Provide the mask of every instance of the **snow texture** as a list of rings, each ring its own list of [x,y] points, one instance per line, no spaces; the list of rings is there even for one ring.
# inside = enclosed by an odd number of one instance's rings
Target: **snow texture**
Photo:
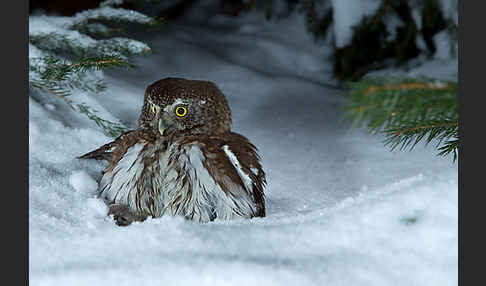
[[[353,27],[360,23],[363,17],[373,15],[380,6],[382,0],[331,0],[333,9],[333,23],[336,47],[340,48],[346,46],[351,42],[353,33]]]
[[[136,11],[119,8],[114,8],[109,6],[117,3],[110,4],[98,8],[86,10],[78,13],[72,18],[75,25],[84,23],[91,19],[99,19],[121,21],[140,23],[145,24],[149,23],[153,20],[149,17]]]
[[[435,50],[434,57],[438,60],[445,61],[449,60],[452,57],[457,57],[457,47],[455,51],[454,52],[451,48],[451,40],[449,32],[447,30],[443,30],[435,35],[433,39],[436,47],[436,52]]]
[[[200,18],[182,17],[193,21],[167,23],[166,28],[154,36],[144,35],[155,52],[151,56],[138,59],[139,69],[104,72],[109,88],[100,95],[79,94],[89,105],[96,105],[104,118],[116,118],[133,128],[139,115],[145,87],[154,81],[167,76],[214,81],[227,96],[233,115],[233,130],[248,137],[259,149],[268,181],[266,217],[199,224],[175,216],[152,219],[122,228],[116,226],[111,218],[106,216],[107,208],[97,196],[96,187],[105,163],[92,160],[80,160],[75,158],[109,141],[100,129],[86,118],[71,111],[63,102],[48,96],[30,96],[29,105],[29,285],[212,285],[427,285],[457,285],[458,271],[458,190],[457,165],[448,158],[437,157],[434,148],[420,145],[410,152],[390,151],[382,145],[383,138],[367,134],[364,130],[349,132],[349,124],[340,120],[345,92],[325,84],[322,79],[328,80],[331,63],[322,58],[331,48],[314,44],[311,36],[306,37],[303,15],[280,21],[264,22],[264,17],[255,12],[238,19],[224,17]],[[457,65],[449,64],[447,74],[457,73]],[[374,6],[372,1],[362,1],[368,5],[367,14]],[[350,1],[339,0],[339,7],[349,5]],[[30,53],[39,52],[30,46]]]
[[[51,16],[40,15],[38,16],[29,16],[29,35],[32,36],[44,35],[54,33],[67,39],[78,44],[79,46],[88,48],[96,43],[96,40],[86,35],[80,33],[77,31],[69,29],[73,24],[73,20],[71,17]]]
[[[101,2],[99,6],[102,7],[112,6],[121,5],[123,4],[124,0],[106,0],[102,2]]]
[[[72,173],[69,179],[70,185],[77,191],[81,192],[94,193],[97,191],[98,187],[98,183],[90,176],[84,171],[83,170],[79,170]]]
[[[90,19],[97,18],[108,19],[106,20],[114,19],[121,21],[144,23],[150,22],[151,18],[140,13],[125,9],[108,7],[101,7],[99,8],[84,11],[77,14],[72,17],[50,16],[41,15],[29,16],[29,36],[46,36],[54,34],[58,37],[61,37],[75,47],[81,49],[90,50],[88,49],[98,50],[98,44],[103,40],[96,40],[89,36],[81,33],[73,29],[76,25],[83,25]],[[150,51],[150,48],[145,43],[131,39],[118,37],[103,41],[109,43],[120,44],[131,53],[136,54]],[[98,51],[107,54],[118,54],[123,57],[123,53],[111,48]],[[93,30],[103,31],[102,24],[88,26]]]
[[[438,2],[445,18],[448,19],[452,20],[457,26],[458,24],[458,1],[460,0],[439,0]]]

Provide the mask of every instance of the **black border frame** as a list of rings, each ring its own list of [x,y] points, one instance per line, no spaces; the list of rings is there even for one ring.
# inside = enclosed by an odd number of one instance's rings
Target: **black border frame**
[[[29,116],[28,105],[28,1],[11,1],[4,3],[0,25],[3,37],[2,46],[3,64],[2,96],[7,101],[1,114],[4,131],[1,149],[7,157],[1,157],[4,165],[2,178],[8,178],[7,183],[2,183],[2,194],[3,194],[1,211],[3,219],[2,236],[6,240],[2,244],[7,253],[4,257],[7,266],[3,272],[2,279],[6,284],[28,285],[29,281],[28,251],[29,245],[28,233],[29,205],[28,194],[29,190],[28,139],[28,120]]]

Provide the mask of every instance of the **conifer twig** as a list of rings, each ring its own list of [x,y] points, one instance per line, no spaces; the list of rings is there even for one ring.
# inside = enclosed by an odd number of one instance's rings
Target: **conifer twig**
[[[74,102],[69,96],[76,90],[80,90],[90,93],[98,93],[106,88],[106,84],[101,73],[97,73],[93,71],[116,67],[135,67],[131,60],[132,56],[148,54],[151,50],[148,45],[142,42],[126,38],[114,37],[106,39],[95,39],[85,34],[91,31],[107,31],[108,29],[105,25],[95,22],[127,22],[148,25],[160,24],[159,20],[134,11],[113,7],[122,5],[123,0],[108,0],[102,2],[98,8],[83,11],[72,17],[64,17],[48,16],[56,19],[52,21],[46,21],[44,17],[30,16],[29,23],[33,22],[29,30],[29,44],[37,57],[29,57],[29,87],[57,97],[64,101],[70,108],[77,112],[82,113],[99,126],[110,136],[115,137],[128,129],[120,123],[114,122],[101,118],[96,110],[87,104]]]
[[[418,79],[374,78],[352,84],[349,101],[345,109],[345,118],[353,120],[353,127],[359,126],[364,123],[372,133],[381,133],[385,135],[384,145],[390,145],[392,150],[399,146],[403,149],[408,147],[412,149],[421,141],[425,139],[426,145],[433,140],[437,140],[438,155],[444,156],[452,153],[454,162],[456,158],[459,139],[458,132],[458,83],[440,81],[426,78]]]

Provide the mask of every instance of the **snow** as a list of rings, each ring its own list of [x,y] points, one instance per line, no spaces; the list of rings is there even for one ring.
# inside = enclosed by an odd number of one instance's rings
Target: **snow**
[[[351,42],[353,33],[353,27],[358,24],[364,17],[373,15],[380,6],[381,2],[380,0],[331,0],[333,9],[334,29],[335,41],[336,47],[340,48],[346,46]]]
[[[97,41],[86,35],[80,33],[74,30],[70,30],[70,26],[72,25],[72,20],[70,17],[52,16],[38,15],[40,16],[29,16],[29,36],[38,36],[47,35],[53,33],[64,37],[68,40],[70,40],[78,44],[79,46],[87,48],[94,45]]]
[[[445,16],[446,20],[452,20],[457,26],[458,24],[458,1],[460,0],[439,0],[438,3],[441,9],[444,16]]]
[[[434,57],[438,60],[446,61],[453,57],[457,57],[457,46],[455,52],[452,52],[451,47],[451,40],[449,32],[448,33],[447,29],[436,34],[433,39],[436,47],[436,52],[434,53]]]
[[[101,2],[99,6],[102,7],[111,6],[122,5],[124,1],[125,0],[106,0],[102,2]]]
[[[391,41],[395,40],[398,28],[406,26],[405,25],[405,24],[401,18],[394,12],[390,12],[392,13],[387,14],[385,20],[386,24],[386,28],[389,34],[388,35],[386,40]],[[414,16],[414,21],[416,21],[415,17]],[[411,10],[414,11],[416,10]]]
[[[105,163],[92,160],[81,160],[75,158],[102,145],[110,140],[98,127],[82,115],[76,114],[61,101],[46,95],[32,95],[29,100],[29,275],[30,285],[261,285],[457,285],[458,271],[458,188],[457,165],[448,158],[437,157],[435,148],[419,145],[412,151],[390,151],[382,145],[383,138],[367,134],[365,130],[349,131],[350,124],[341,120],[345,91],[329,86],[331,62],[324,59],[330,48],[315,43],[310,35],[307,39],[301,15],[279,22],[272,21],[260,26],[264,18],[252,12],[239,20],[221,16],[167,24],[165,29],[152,36],[145,36],[154,51],[153,55],[137,59],[139,69],[104,72],[109,88],[98,96],[80,92],[77,96],[98,110],[103,117],[116,119],[133,128],[136,124],[146,86],[162,77],[173,76],[214,81],[227,96],[233,115],[233,130],[246,136],[259,148],[267,178],[267,217],[248,220],[222,221],[200,224],[173,217],[154,219],[118,228],[112,218],[106,216],[107,208],[97,196],[96,187]],[[436,61],[423,62],[411,71],[434,72],[435,68],[450,76],[457,73],[457,64]]]
[[[435,38],[438,48],[432,60],[423,55],[411,60],[405,68],[391,67],[371,72],[366,75],[367,77],[384,76],[388,76],[392,75],[397,77],[430,78],[435,78],[443,80],[457,82],[458,76],[458,57],[451,53],[451,48],[449,44],[449,38],[445,39],[448,35],[438,33]]]
[[[117,3],[111,3],[95,9],[91,9],[80,12],[76,14],[73,18],[73,24],[76,25],[82,24],[92,19],[102,19],[109,20],[124,21],[138,23],[150,23],[153,19],[147,16],[136,11],[119,8],[114,8],[109,6]]]
[[[78,170],[80,171],[74,171],[71,175],[69,179],[70,184],[75,190],[79,192],[96,193],[96,192],[98,188],[98,183],[90,176],[83,170]]]
[[[124,21],[142,23],[148,23],[153,19],[140,13],[120,8],[114,8],[105,6],[95,9],[86,10],[77,14],[72,17],[50,16],[42,15],[29,16],[29,37],[48,37],[41,40],[46,41],[50,40],[51,49],[55,49],[52,45],[58,44],[55,39],[50,36],[54,34],[58,37],[62,37],[61,44],[64,48],[65,42],[69,42],[73,49],[96,50],[97,53],[118,55],[124,57],[124,52],[118,50],[111,45],[107,45],[101,48],[99,46],[100,43],[111,44],[121,44],[125,50],[133,54],[145,53],[151,50],[145,43],[132,39],[117,37],[106,40],[96,40],[89,36],[81,33],[75,30],[76,25],[81,25],[87,23],[90,19],[99,18],[110,20],[115,18]],[[92,31],[102,32],[107,29],[103,25],[99,24],[89,26]],[[33,48],[32,52],[29,48],[29,53],[35,55],[39,54]],[[29,59],[34,57],[29,55]]]

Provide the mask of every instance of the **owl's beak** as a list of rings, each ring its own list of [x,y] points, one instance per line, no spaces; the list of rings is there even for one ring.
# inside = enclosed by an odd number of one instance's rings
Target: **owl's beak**
[[[163,134],[166,129],[166,127],[163,120],[161,119],[159,119],[158,122],[158,129],[161,135],[163,135]]]

